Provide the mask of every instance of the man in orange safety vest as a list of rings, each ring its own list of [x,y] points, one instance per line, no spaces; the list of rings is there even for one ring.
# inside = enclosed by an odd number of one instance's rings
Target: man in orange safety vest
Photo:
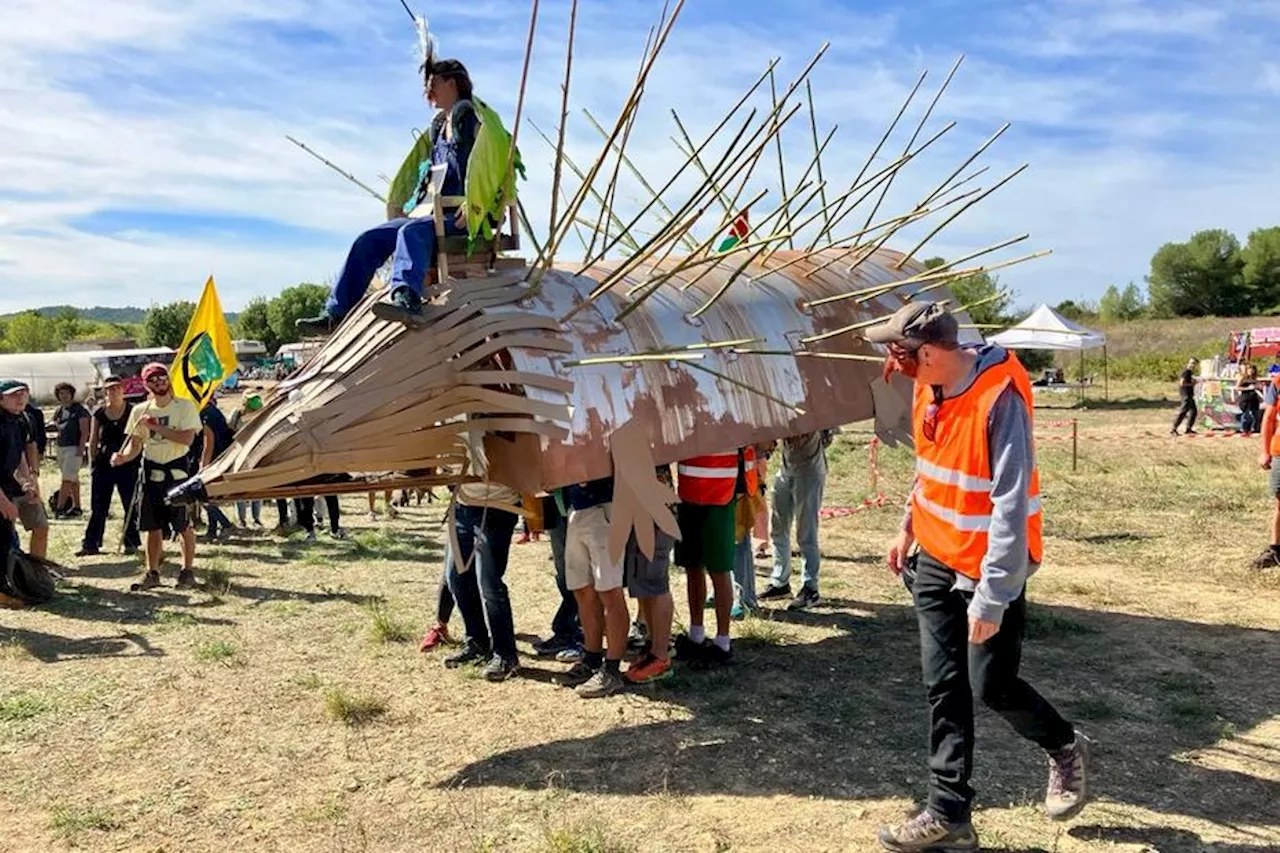
[[[957,319],[940,305],[921,301],[908,303],[885,322],[866,331],[867,340],[887,346],[886,379],[895,369],[914,378],[913,427],[917,472],[901,530],[888,552],[889,568],[906,579],[913,592],[921,639],[922,668],[931,712],[930,762],[931,786],[927,809],[905,823],[880,830],[881,846],[896,853],[977,850],[979,845],[971,821],[975,697],[1004,717],[1020,735],[1042,747],[1048,755],[1049,781],[1045,807],[1050,818],[1066,819],[1080,812],[1089,798],[1089,741],[1018,675],[1026,616],[1025,582],[1042,561],[1042,514],[1032,432],[1032,393],[1028,374],[1013,354],[998,346],[961,347]]]

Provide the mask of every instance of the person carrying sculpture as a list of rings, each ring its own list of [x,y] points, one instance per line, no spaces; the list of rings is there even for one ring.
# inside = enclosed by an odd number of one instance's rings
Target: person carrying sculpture
[[[819,541],[819,518],[827,473],[826,449],[833,435],[829,430],[822,430],[784,439],[781,443],[781,466],[773,485],[771,527],[774,565],[768,588],[760,595],[761,601],[791,597],[791,528],[794,520],[797,540],[803,559],[802,583],[800,590],[788,605],[788,610],[801,610],[820,603],[819,576],[821,556]]]
[[[994,344],[972,349],[960,346],[958,320],[940,304],[914,300],[865,335],[868,340],[889,347],[885,378],[896,369],[915,379],[913,430],[917,469],[901,530],[888,552],[888,563],[894,574],[907,574],[919,626],[922,668],[930,710],[930,790],[927,807],[912,819],[880,830],[880,845],[895,853],[980,849],[971,822],[975,697],[1001,715],[1021,736],[1044,749],[1050,773],[1044,809],[1050,818],[1064,820],[1077,814],[1090,798],[1089,741],[1019,675],[1027,608],[1026,583],[1043,559],[1042,514],[1032,426],[1033,395],[1028,374],[1012,353]]]
[[[697,668],[718,667],[732,662],[730,632],[733,597],[733,574],[739,541],[737,507],[740,496],[758,489],[754,446],[737,450],[700,455],[678,462],[677,467],[679,503],[677,516],[681,537],[674,549],[676,563],[687,571],[687,596],[690,614],[688,633],[676,639],[676,656]],[[708,574],[714,591],[716,634],[713,640],[705,635],[704,607]]]
[[[467,236],[471,245],[479,237],[491,239],[506,202],[514,196],[514,174],[503,182],[511,141],[497,114],[474,95],[468,70],[457,59],[426,59],[421,67],[427,100],[438,110],[427,133],[422,134],[391,184],[386,221],[357,236],[321,315],[296,321],[303,334],[329,334],[362,299],[375,272],[391,258],[390,302],[379,304],[377,313],[385,318],[409,321],[420,315],[425,282],[435,264],[437,237],[433,216],[413,216],[417,206],[429,204],[432,191],[443,197],[466,197],[465,206],[444,209],[445,236]],[[439,187],[433,187],[433,168],[444,171]],[[516,157],[516,172],[524,169]]]

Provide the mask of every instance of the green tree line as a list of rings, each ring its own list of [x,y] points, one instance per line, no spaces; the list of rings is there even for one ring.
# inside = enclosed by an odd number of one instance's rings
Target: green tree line
[[[143,347],[179,347],[197,306],[192,301],[176,301],[160,305],[154,303],[146,312],[141,323],[117,323],[89,320],[76,309],[64,307],[51,311],[27,311],[0,319],[0,353],[29,353],[62,351],[73,342],[102,339],[131,339]],[[282,344],[295,342],[299,339],[295,327],[296,319],[320,314],[330,287],[309,283],[302,283],[285,289],[275,298],[256,297],[235,319],[231,326],[232,337],[261,341],[273,353]]]

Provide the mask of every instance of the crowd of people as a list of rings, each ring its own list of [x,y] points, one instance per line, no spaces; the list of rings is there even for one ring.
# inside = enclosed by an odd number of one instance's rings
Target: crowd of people
[[[732,624],[769,600],[800,610],[821,604],[819,524],[831,432],[811,432],[772,445],[731,448],[657,467],[655,476],[674,490],[678,539],[655,526],[653,553],[643,554],[634,533],[619,560],[609,546],[615,479],[573,484],[532,500],[488,478],[482,434],[468,436],[468,471],[480,480],[457,486],[449,509],[446,554],[435,600],[434,624],[420,644],[425,651],[450,642],[453,611],[461,617],[462,636],[444,666],[479,665],[488,681],[503,682],[520,672],[511,600],[505,578],[511,546],[522,515],[539,517],[549,535],[560,600],[548,635],[534,651],[571,665],[555,679],[587,700],[669,677],[675,660],[696,671],[733,663]],[[915,379],[916,480],[887,562],[914,594],[930,718],[929,805],[911,820],[881,829],[880,843],[894,853],[976,850],[979,842],[971,823],[975,699],[989,706],[1044,751],[1050,768],[1045,811],[1057,820],[1075,816],[1090,798],[1089,740],[1019,675],[1026,611],[1025,583],[1042,560],[1042,514],[1030,416],[1033,401],[1030,379],[1014,355],[995,345],[973,350],[958,344],[959,322],[943,306],[921,300],[864,334],[890,351],[885,367]],[[124,546],[135,548],[145,532],[146,571],[136,590],[157,586],[165,536],[181,538],[180,587],[193,585],[196,541],[187,509],[164,501],[171,486],[194,474],[231,443],[232,428],[213,404],[203,411],[175,396],[165,367],[154,363],[142,371],[149,398],[133,408],[112,397],[92,415],[62,393],[56,417],[62,483],[51,508],[65,517],[79,512],[79,469],[92,458],[91,516],[81,555],[102,549],[102,523],[115,493],[128,508]],[[332,332],[362,296],[375,269],[391,258],[394,272],[386,316],[410,321],[419,314],[434,255],[436,231],[431,218],[411,216],[424,196],[419,191],[388,207],[388,220],[358,237],[323,315],[298,322],[308,335]],[[423,162],[406,161],[406,176],[444,168],[443,195],[459,196],[482,109],[461,62],[426,58],[421,69],[428,98],[439,111],[422,143]],[[26,386],[1,380],[0,547],[13,548],[14,520],[40,530],[39,510],[37,430],[26,414]],[[774,567],[765,590],[756,595],[752,531],[761,529],[767,491]],[[684,572],[688,630],[672,637],[676,606],[670,583],[672,561]],[[297,521],[314,539],[318,504],[311,497],[294,502]],[[215,538],[231,525],[220,509],[209,506],[209,534]],[[802,559],[800,585],[792,592],[792,525]],[[449,212],[446,234],[464,233],[466,210]],[[331,532],[340,536],[338,501],[324,500]],[[1274,401],[1262,421],[1269,448],[1276,422]],[[1185,394],[1181,420],[1195,420],[1194,394]],[[242,525],[248,512],[260,525],[260,504],[236,507]],[[775,453],[779,463],[770,491],[762,474]],[[1276,557],[1280,560],[1280,484],[1277,488]],[[287,524],[288,506],[279,501],[280,524]],[[251,415],[248,400],[232,421]]]

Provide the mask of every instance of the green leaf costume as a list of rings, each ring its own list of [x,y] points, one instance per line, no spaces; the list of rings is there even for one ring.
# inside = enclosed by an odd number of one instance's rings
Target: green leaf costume
[[[500,225],[506,207],[517,198],[515,173],[526,179],[525,169],[517,149],[512,172],[503,177],[511,151],[511,136],[495,111],[479,99],[472,99],[471,103],[479,122],[476,139],[466,165],[465,186],[469,247],[473,247],[478,237],[486,241],[493,240],[495,223]],[[408,215],[415,208],[418,188],[429,173],[435,134],[443,121],[433,121],[429,131],[420,135],[404,160],[389,188],[387,209]]]

